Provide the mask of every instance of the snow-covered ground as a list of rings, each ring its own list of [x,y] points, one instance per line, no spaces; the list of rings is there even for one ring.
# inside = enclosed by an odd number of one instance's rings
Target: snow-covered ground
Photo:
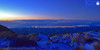
[[[75,50],[73,49],[78,50],[79,48],[79,50],[83,49],[84,50],[93,50],[97,49],[100,50],[100,31],[96,32],[94,31],[90,31],[88,32],[77,33],[73,33],[69,34],[70,33],[59,34],[49,35],[39,34],[36,36],[40,39],[38,40],[36,40],[38,46],[33,46],[36,48],[33,50]],[[7,47],[8,48],[11,43],[11,41],[7,40],[4,38],[2,39],[1,37],[0,42],[0,47],[2,48],[3,47]]]

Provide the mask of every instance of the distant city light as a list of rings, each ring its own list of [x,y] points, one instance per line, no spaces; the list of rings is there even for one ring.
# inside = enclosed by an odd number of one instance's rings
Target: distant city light
[[[96,5],[98,5],[99,7],[100,3],[99,0],[98,2],[97,0]]]

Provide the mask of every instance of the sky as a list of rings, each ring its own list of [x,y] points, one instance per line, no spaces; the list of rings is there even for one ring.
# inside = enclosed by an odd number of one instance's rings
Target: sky
[[[0,0],[0,20],[17,20],[32,19],[59,19],[74,20],[99,20],[100,18],[100,0]]]

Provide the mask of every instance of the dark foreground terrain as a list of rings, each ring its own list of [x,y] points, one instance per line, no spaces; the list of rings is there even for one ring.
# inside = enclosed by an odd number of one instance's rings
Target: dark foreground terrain
[[[56,34],[51,34],[47,35],[42,33],[36,34],[37,33],[25,34],[19,34],[12,31],[6,27],[1,25],[0,26],[0,49],[3,50],[17,50],[15,49],[19,50],[23,50],[21,49],[25,50],[29,50],[27,49],[32,50],[100,50],[100,31],[90,31],[86,32],[74,33],[68,33],[64,32],[66,33]]]

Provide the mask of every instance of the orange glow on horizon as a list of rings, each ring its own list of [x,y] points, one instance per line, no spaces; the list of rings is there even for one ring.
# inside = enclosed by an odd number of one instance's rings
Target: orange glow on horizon
[[[14,20],[30,20],[35,19],[33,20],[40,19],[45,19],[43,18],[3,18],[1,19],[0,20],[1,21],[5,21],[5,20],[9,21]]]
[[[61,18],[57,16],[53,16],[41,15],[36,14],[38,15],[33,14],[35,15],[22,14],[17,14],[6,12],[0,12],[0,21],[5,21],[18,20],[38,20],[49,19],[51,19],[49,20],[54,19],[52,20],[63,19]],[[62,18],[64,19],[66,18]],[[69,19],[68,17],[67,19]]]
[[[17,17],[0,17],[0,21],[7,21],[20,20],[40,20],[47,19],[51,19],[56,20],[57,18],[41,18],[37,16],[29,16],[31,17],[23,16],[19,16]],[[35,18],[32,18],[33,17]],[[60,18],[60,19],[61,19],[62,18]],[[59,18],[58,18],[58,19],[59,19]]]

